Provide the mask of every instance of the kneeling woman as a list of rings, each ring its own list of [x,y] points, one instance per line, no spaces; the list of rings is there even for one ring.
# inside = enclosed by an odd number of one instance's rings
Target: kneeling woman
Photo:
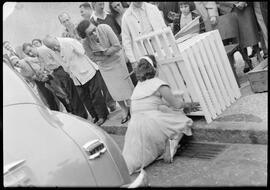
[[[84,39],[83,41],[83,45],[89,58],[98,64],[101,74],[104,80],[109,92],[114,100],[118,102],[122,110],[123,114],[122,124],[128,121],[130,116],[128,108],[125,103],[125,100],[131,99],[130,98],[134,87],[130,78],[125,79],[128,75],[128,71],[125,59],[124,54],[119,41],[116,35],[108,24],[101,24],[96,26],[88,20],[83,20],[78,24],[77,29],[79,36]]]
[[[184,133],[189,136],[192,135],[190,128],[193,122],[190,118],[186,117],[184,113],[181,109],[189,106],[176,97],[172,92],[168,84],[156,77],[156,62],[154,56],[150,55],[151,56],[145,56],[141,58],[136,69],[136,75],[139,82],[136,86],[131,97],[131,119],[129,123],[125,137],[125,141],[123,151],[123,155],[126,161],[130,174],[131,174],[148,165],[158,158],[162,158],[167,162],[171,162],[176,151],[179,142]]]

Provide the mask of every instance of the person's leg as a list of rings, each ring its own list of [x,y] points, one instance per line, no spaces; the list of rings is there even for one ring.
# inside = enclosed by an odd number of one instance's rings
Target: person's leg
[[[106,108],[105,98],[102,93],[101,91],[98,75],[96,74],[87,84],[89,98],[96,113],[99,119],[96,124],[99,125],[103,124],[107,118],[107,117],[109,113],[107,107]]]
[[[70,105],[71,109],[71,113],[79,116],[83,118],[87,119],[88,115],[81,99],[80,98],[75,85],[74,84],[73,80],[70,78],[69,74],[64,71],[62,67],[59,68],[53,72],[53,74],[60,82],[61,87],[65,92],[67,95],[68,104]]]
[[[258,44],[255,44],[253,47],[253,49],[256,55],[258,61],[261,62],[263,59],[260,53],[260,49]]]
[[[40,81],[35,80],[35,82],[37,86],[38,89],[45,99],[50,109],[55,111],[59,111],[59,108],[57,103],[55,97],[51,91],[45,87],[45,83]]]
[[[178,134],[174,136],[173,137],[168,139],[166,143],[165,150],[163,156],[164,161],[167,163],[171,163],[173,160],[173,158],[177,150],[180,146],[179,143],[183,136],[183,133],[179,133],[181,134]]]
[[[110,110],[111,112],[115,110],[116,108],[116,103],[113,99],[108,90],[103,78],[100,73],[100,71],[96,71],[98,72],[96,73],[99,83],[100,86],[102,91],[105,98],[105,101],[107,106]]]
[[[239,48],[239,51],[242,56],[245,63],[245,66],[243,72],[245,73],[253,69],[252,62],[248,56],[247,53],[247,49],[245,48]]]
[[[76,86],[77,91],[81,99],[85,106],[92,118],[92,122],[95,123],[97,122],[98,118],[98,116],[94,109],[94,108],[91,101],[90,95],[89,95],[90,93],[88,89],[88,85],[89,81],[87,83],[81,86]]]
[[[121,122],[121,124],[125,123],[130,119],[130,115],[129,110],[125,103],[125,101],[117,101],[121,108],[123,116],[123,118]]]
[[[137,79],[135,74],[133,73],[130,77],[134,86],[138,85],[137,84]],[[130,74],[133,70],[131,63],[129,61],[126,63],[128,71]]]

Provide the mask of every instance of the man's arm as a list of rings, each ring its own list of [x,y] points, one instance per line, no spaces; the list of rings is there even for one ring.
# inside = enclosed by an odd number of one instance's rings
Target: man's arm
[[[72,42],[69,44],[71,44],[73,48],[73,52],[78,55],[81,56],[85,54],[85,49],[84,49],[82,44],[77,40],[76,39],[72,39]]]

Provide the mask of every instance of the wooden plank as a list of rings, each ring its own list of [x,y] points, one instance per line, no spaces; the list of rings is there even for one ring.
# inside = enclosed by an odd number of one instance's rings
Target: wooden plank
[[[137,41],[137,46],[139,50],[140,54],[140,58],[141,57],[147,54],[146,50],[142,41]]]
[[[217,46],[218,52],[223,63],[222,65],[224,69],[225,70],[228,77],[229,83],[232,89],[232,93],[234,94],[234,98],[239,98],[241,95],[240,90],[237,83],[236,78],[234,76],[229,60],[223,44],[222,41],[222,40],[218,31],[215,31],[213,32],[214,36],[214,42],[215,42]]]
[[[145,39],[144,42],[146,48],[149,55],[154,55],[155,53],[149,40],[150,39]]]
[[[207,38],[207,39],[209,42],[211,49],[212,52],[216,52],[214,53],[213,53],[215,61],[216,61],[217,67],[221,76],[223,82],[229,98],[230,99],[230,103],[233,103],[235,100],[233,95],[234,93],[233,94],[233,89],[231,88],[230,83],[228,79],[228,77],[225,70],[224,69],[222,65],[222,62],[220,58],[219,54],[217,54],[217,47],[215,45],[214,41],[213,41],[214,39]]]
[[[189,95],[189,93],[186,86],[184,82],[184,79],[181,72],[176,64],[176,62],[174,62],[169,65],[169,66],[171,73],[178,87],[178,89],[184,91],[183,97],[185,101],[186,102],[190,102],[192,101]]]
[[[194,56],[191,50],[192,49],[187,49],[187,53],[190,60],[192,70],[195,76],[196,80],[199,85],[199,89],[201,94],[203,98],[204,103],[206,107],[205,108],[207,111],[210,117],[212,118],[212,114],[210,109],[211,103],[209,99],[209,96],[205,86],[196,62],[194,58]]]
[[[200,41],[198,44],[202,57],[202,60],[205,66],[210,79],[211,83],[212,84],[215,95],[217,98],[217,104],[215,106],[217,114],[221,114],[221,110],[224,109],[225,109],[225,103],[223,99],[219,89],[218,86],[216,79],[215,79],[213,71],[206,54],[206,51],[203,46],[203,41]]]
[[[191,49],[194,57],[195,62],[199,70],[202,81],[203,82],[199,85],[202,87],[203,94],[204,92],[205,99],[209,108],[209,110],[211,114],[212,118],[216,118],[217,117],[215,109],[213,104],[214,98],[215,97],[214,94],[213,89],[211,85],[207,74],[201,60],[203,59],[200,56],[200,52],[197,46],[198,45],[194,45]],[[205,93],[204,91],[205,89]],[[203,85],[205,86],[202,86]]]
[[[187,66],[186,67],[187,62],[182,59],[176,62],[178,70],[180,70],[177,72],[180,72],[183,77],[183,82],[184,80],[186,84],[185,85],[187,89],[187,93],[190,97],[191,98],[191,102],[199,102],[197,95],[196,97],[196,92],[194,91],[194,87],[190,78],[190,74],[188,72],[186,68]]]
[[[205,38],[202,43],[205,48],[207,55],[209,61],[210,59],[210,66],[211,66],[215,77],[218,84],[218,86],[220,90],[221,94],[226,106],[229,106],[230,104],[229,97],[224,85],[220,74],[215,60],[214,59],[214,53],[211,49],[210,45],[207,39]]]
[[[183,60],[182,56],[181,55],[176,57],[165,59],[160,61],[159,64],[162,64],[160,65],[165,64],[169,64],[173,62],[180,61],[178,60]]]
[[[168,41],[172,48],[173,54],[175,56],[179,56],[179,52],[180,53],[178,48],[176,44],[176,41],[171,30],[170,31],[166,33],[166,34]]]
[[[202,95],[200,88],[195,75],[193,71],[192,65],[191,61],[192,62],[189,57],[188,52],[186,49],[184,52],[182,52],[183,59],[185,60],[187,67],[186,67],[190,76],[190,78],[194,87],[194,89],[199,100],[200,104],[201,107],[204,114],[205,118],[208,124],[209,123],[212,121],[210,112],[209,112],[203,96]]]
[[[165,53],[165,57],[167,58],[171,58],[172,56],[172,54],[169,48],[169,45],[167,41],[166,40],[166,35],[165,37],[164,33],[160,35],[159,34],[159,38],[162,46],[162,49]]]
[[[159,40],[157,36],[154,36],[154,38],[152,38],[152,44],[154,47],[154,48],[156,51],[158,55],[158,59],[163,60],[165,59],[165,57],[162,51],[161,50],[161,45]]]
[[[193,46],[193,49],[197,52],[199,53],[195,54],[200,70],[206,86],[209,93],[209,96],[212,103],[214,109],[213,112],[214,113],[212,117],[214,118],[217,117],[217,113],[220,114],[221,114],[221,109],[217,100],[217,99],[214,88],[211,82],[210,77],[210,73],[208,73],[208,70],[210,70],[206,68],[208,63],[208,60],[205,60],[202,54],[204,53],[200,50],[200,46],[201,40],[197,43],[196,42],[196,46]]]

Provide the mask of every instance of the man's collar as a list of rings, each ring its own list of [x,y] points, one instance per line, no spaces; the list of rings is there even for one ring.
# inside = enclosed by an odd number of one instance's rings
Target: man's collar
[[[131,6],[133,10],[136,9],[134,10],[139,9],[145,10],[145,3],[143,2],[141,7],[139,8],[135,7],[133,3],[132,2]]]
[[[95,20],[93,21],[97,21],[98,18],[103,19],[107,18],[106,17],[109,13],[108,12],[104,10],[104,17],[102,18],[97,16],[95,11],[93,12],[90,18],[93,18]]]

